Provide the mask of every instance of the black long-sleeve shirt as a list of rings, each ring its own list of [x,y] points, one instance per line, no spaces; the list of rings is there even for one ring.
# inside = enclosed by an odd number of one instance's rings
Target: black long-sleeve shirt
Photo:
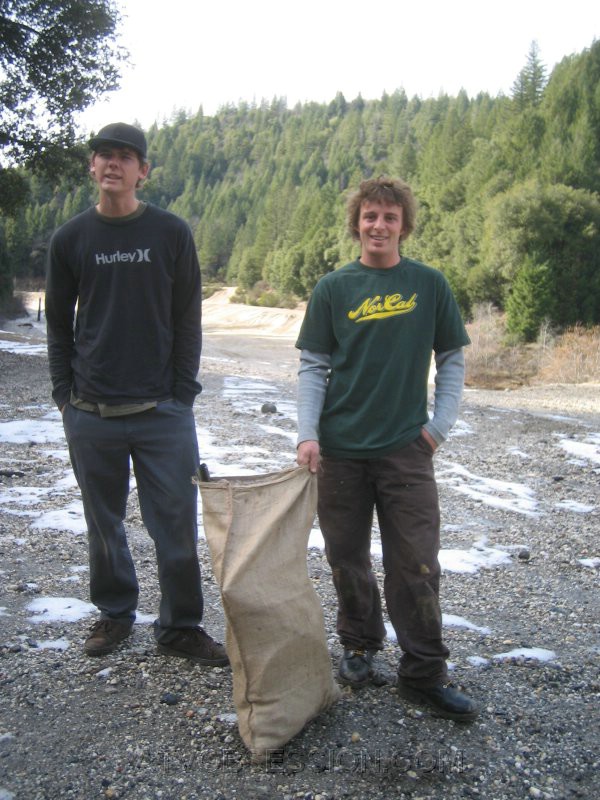
[[[79,399],[111,405],[140,403],[173,397],[190,406],[202,388],[197,381],[201,348],[201,277],[193,239],[188,225],[179,217],[148,204],[140,213],[122,218],[104,217],[94,207],[76,216],[57,230],[50,243],[47,265],[46,304],[49,363],[55,401],[60,408],[68,401],[72,391]]]

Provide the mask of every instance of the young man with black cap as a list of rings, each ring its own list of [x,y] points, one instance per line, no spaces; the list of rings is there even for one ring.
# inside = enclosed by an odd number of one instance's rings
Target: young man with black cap
[[[99,189],[99,203],[61,226],[52,237],[48,253],[46,299],[49,361],[54,400],[61,411],[73,469],[80,487],[88,529],[91,601],[100,609],[100,620],[94,624],[83,648],[87,655],[98,656],[114,651],[131,632],[140,592],[124,526],[132,460],[142,517],[155,546],[161,595],[159,615],[153,626],[159,652],[190,659],[202,665],[224,665],[229,662],[224,648],[202,629],[203,599],[197,549],[197,489],[191,479],[198,467],[199,457],[192,404],[201,387],[197,380],[201,347],[201,279],[192,233],[183,219],[137,199],[136,190],[149,173],[144,132],[129,124],[115,123],[102,128],[89,142],[92,153],[89,170]]]

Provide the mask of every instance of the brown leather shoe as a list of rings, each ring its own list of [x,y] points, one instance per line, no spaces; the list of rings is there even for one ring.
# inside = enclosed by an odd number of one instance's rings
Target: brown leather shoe
[[[229,664],[229,659],[226,653],[224,646],[211,638],[202,627],[180,629],[174,638],[165,643],[159,642],[157,646],[157,652],[163,654],[177,657],[186,658],[200,665],[207,666],[225,666]]]
[[[93,624],[90,629],[90,633],[84,644],[84,651],[87,656],[100,656],[108,654],[114,651],[119,645],[124,640],[130,635],[132,629],[133,623],[128,621],[126,622],[119,621],[108,618],[104,618]]]

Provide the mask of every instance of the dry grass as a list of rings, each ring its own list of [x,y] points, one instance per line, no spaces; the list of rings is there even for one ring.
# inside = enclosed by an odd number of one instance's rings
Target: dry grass
[[[504,316],[490,305],[478,307],[473,321],[467,327],[472,343],[466,350],[466,385],[484,388],[506,389],[532,384],[600,382],[600,327],[588,328],[577,326],[556,335],[548,325],[542,326],[537,342],[529,345],[511,343],[506,331]]]
[[[571,383],[600,382],[600,326],[585,328],[579,325],[569,329],[555,339],[551,346],[543,350],[540,355],[539,367],[536,377],[536,381],[547,383]]]

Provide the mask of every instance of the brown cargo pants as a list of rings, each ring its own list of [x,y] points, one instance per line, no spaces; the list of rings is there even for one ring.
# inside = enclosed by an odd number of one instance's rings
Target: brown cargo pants
[[[338,600],[337,630],[343,646],[348,648],[382,649],[385,633],[378,585],[372,570],[370,551],[373,510],[377,511],[383,552],[384,592],[388,613],[402,651],[398,674],[415,686],[428,687],[446,679],[448,650],[443,643],[439,591],[440,566],[438,561],[440,518],[438,494],[434,476],[432,450],[424,439],[420,437],[396,453],[375,459],[337,459],[326,456],[322,458],[318,478],[318,515]]]

